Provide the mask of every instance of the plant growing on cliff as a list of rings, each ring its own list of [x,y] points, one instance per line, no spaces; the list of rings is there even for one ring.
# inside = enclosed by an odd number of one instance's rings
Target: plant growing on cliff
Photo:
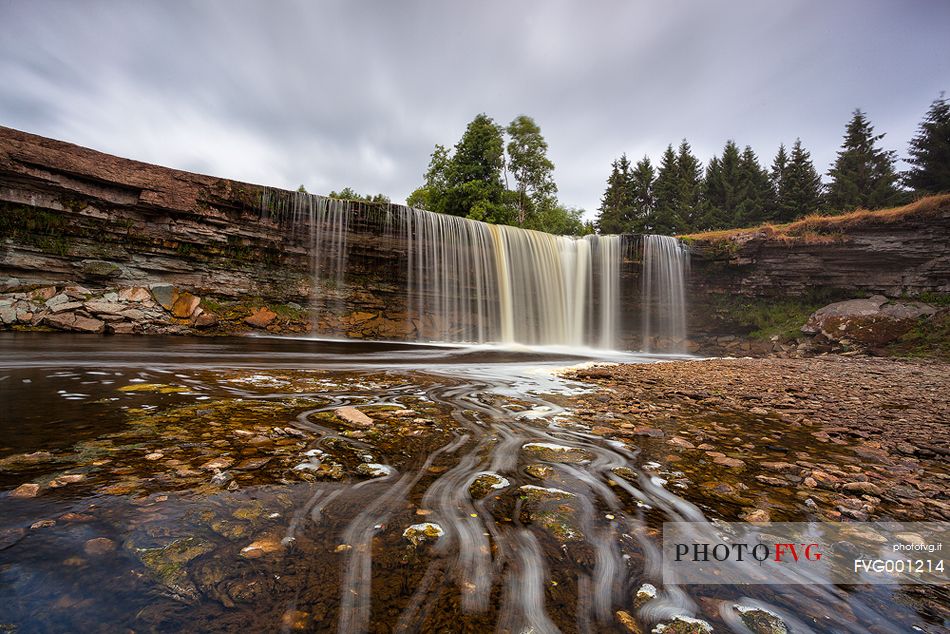
[[[941,92],[938,99],[934,101],[920,124],[916,136],[910,141],[907,162],[913,166],[904,176],[905,184],[919,193],[931,193],[950,192],[950,104]]]
[[[901,193],[897,186],[898,176],[894,168],[895,157],[893,152],[878,147],[878,142],[886,135],[882,134],[875,135],[873,127],[861,109],[856,109],[846,129],[843,143],[836,160],[828,173],[832,180],[828,188],[827,203],[829,210],[839,213],[847,212],[856,208],[877,209],[895,205],[901,201]]]

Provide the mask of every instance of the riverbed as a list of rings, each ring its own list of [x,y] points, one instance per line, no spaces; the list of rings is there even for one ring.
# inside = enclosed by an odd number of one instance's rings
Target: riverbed
[[[0,341],[0,630],[29,632],[98,631],[646,632],[658,625],[701,628],[686,619],[700,619],[719,631],[743,631],[737,606],[758,609],[796,632],[939,631],[946,625],[946,593],[906,591],[900,587],[664,586],[659,571],[659,536],[663,521],[735,520],[758,505],[742,503],[736,454],[723,443],[785,423],[780,417],[707,402],[720,434],[707,468],[688,446],[667,446],[686,407],[662,385],[643,383],[635,395],[618,388],[614,370],[585,370],[567,379],[562,369],[594,362],[654,364],[674,357],[572,349],[526,349],[269,338],[112,337],[3,333]],[[785,450],[814,441],[808,429],[790,428],[769,441]],[[765,507],[779,519],[796,519],[798,505],[779,501]],[[709,472],[730,488],[703,489]],[[696,365],[696,391],[702,391],[703,361]]]

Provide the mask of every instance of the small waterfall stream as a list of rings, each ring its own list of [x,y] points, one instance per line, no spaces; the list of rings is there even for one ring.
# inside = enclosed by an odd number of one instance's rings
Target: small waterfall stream
[[[405,289],[405,318],[418,341],[461,343],[491,343],[602,348],[613,350],[625,348],[621,316],[625,290],[620,280],[625,247],[621,235],[592,235],[576,238],[499,225],[397,205],[361,209],[383,241],[404,252],[393,272]],[[262,215],[287,224],[291,238],[308,245],[312,264],[314,292],[334,298],[323,305],[338,318],[343,311],[342,290],[351,271],[349,238],[353,228],[354,205],[348,202],[300,192],[265,190],[262,199]],[[681,352],[686,345],[685,280],[688,269],[688,252],[674,237],[643,236],[642,319],[644,349]]]

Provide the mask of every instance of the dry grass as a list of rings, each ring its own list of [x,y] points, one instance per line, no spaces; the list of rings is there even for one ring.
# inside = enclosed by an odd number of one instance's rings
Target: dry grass
[[[827,215],[813,214],[787,224],[765,224],[755,227],[722,230],[682,235],[681,238],[693,241],[712,242],[735,241],[754,236],[776,241],[814,244],[835,242],[843,239],[846,230],[858,226],[873,224],[885,224],[899,222],[911,217],[923,217],[934,216],[950,211],[950,193],[922,198],[905,206],[873,211],[862,209],[839,215]]]

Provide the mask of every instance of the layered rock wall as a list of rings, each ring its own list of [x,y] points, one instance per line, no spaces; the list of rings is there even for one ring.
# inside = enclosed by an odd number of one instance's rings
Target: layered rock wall
[[[275,331],[308,329],[310,322],[323,333],[365,337],[422,338],[435,316],[412,316],[407,309],[406,242],[392,229],[389,207],[355,202],[340,203],[347,218],[345,276],[323,275],[315,286],[313,270],[321,264],[312,247],[315,229],[302,222],[295,193],[190,173],[111,156],[81,147],[0,127],[0,292],[18,293],[19,310],[9,303],[4,314],[31,313],[30,321],[4,321],[5,327],[36,326],[32,293],[43,288],[62,295],[67,286],[90,292],[69,300],[98,301],[107,294],[160,285],[205,299],[189,317],[179,317],[166,308],[165,321],[184,333],[196,326],[197,314],[215,315],[218,326],[231,331],[252,327],[246,318],[266,307],[278,315],[265,326]],[[950,291],[950,196],[926,213],[910,214],[895,222],[866,222],[796,239],[762,232],[693,240],[690,281],[690,333],[697,338],[738,333],[749,328],[723,305],[738,298],[769,301],[807,296],[840,299],[877,294],[895,296]],[[625,237],[621,272],[623,335],[629,347],[639,346],[640,266],[636,237]],[[78,309],[75,318],[97,318],[94,305]],[[162,328],[134,327],[131,332],[162,332]]]

